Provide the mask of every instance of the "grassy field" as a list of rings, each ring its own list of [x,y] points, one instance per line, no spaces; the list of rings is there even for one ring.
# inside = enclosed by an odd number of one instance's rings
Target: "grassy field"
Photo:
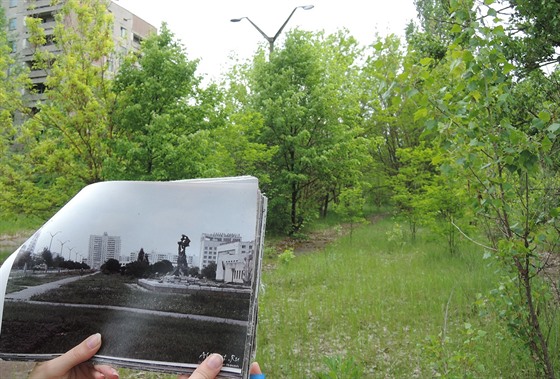
[[[460,254],[450,255],[438,239],[428,240],[419,238],[414,244],[401,237],[402,229],[390,219],[356,229],[351,239],[346,237],[320,251],[299,256],[264,273],[263,278],[265,290],[261,295],[257,359],[270,378],[313,378],[318,373],[336,372],[335,378],[427,378],[441,375],[445,377],[514,378],[532,377],[531,365],[519,357],[522,351],[490,314],[482,318],[480,314],[482,303],[477,294],[485,295],[498,286],[497,268],[483,258],[483,251],[472,245],[462,246]]]
[[[503,274],[491,259],[483,259],[484,252],[478,247],[466,242],[461,246],[458,254],[450,255],[441,239],[421,230],[415,243],[409,240],[400,225],[387,218],[378,222],[354,229],[351,239],[348,235],[321,250],[308,252],[282,261],[271,253],[265,261],[260,299],[257,358],[268,378],[320,378],[319,374],[333,374],[327,378],[428,378],[433,377],[460,378],[533,378],[534,372],[526,351],[513,338],[484,299],[499,286]],[[138,379],[175,378],[174,376],[120,369],[121,378]]]

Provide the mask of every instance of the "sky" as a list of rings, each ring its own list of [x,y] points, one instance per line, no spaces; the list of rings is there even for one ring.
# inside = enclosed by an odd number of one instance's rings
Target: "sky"
[[[227,71],[231,63],[230,57],[236,57],[242,60],[250,58],[261,44],[268,46],[264,37],[246,20],[235,23],[229,21],[235,18],[248,17],[266,34],[272,38],[296,6],[315,5],[311,10],[296,9],[275,45],[281,44],[285,33],[295,27],[309,31],[324,31],[330,34],[345,28],[363,45],[369,45],[375,38],[376,33],[386,35],[391,33],[403,35],[406,24],[417,16],[413,0],[206,0],[202,1],[184,0],[113,0],[118,4],[155,26],[159,28],[162,22],[166,22],[169,28],[186,48],[188,59],[200,59],[197,73],[209,79],[219,79],[221,73]]]

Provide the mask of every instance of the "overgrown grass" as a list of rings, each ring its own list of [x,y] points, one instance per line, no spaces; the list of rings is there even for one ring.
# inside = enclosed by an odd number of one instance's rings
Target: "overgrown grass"
[[[3,212],[0,212],[0,235],[5,234],[11,235],[19,233],[23,231],[34,231],[40,227],[44,221],[41,218],[27,215],[19,215],[7,214]]]
[[[320,372],[328,372],[324,357],[355,361],[367,378],[403,378],[443,376],[452,377],[530,377],[530,364],[521,358],[521,349],[493,317],[480,317],[477,294],[485,294],[497,286],[496,268],[483,258],[483,251],[470,245],[462,246],[461,254],[451,255],[445,250],[445,243],[419,239],[413,244],[404,238],[394,238],[396,223],[387,220],[355,230],[352,239],[346,237],[321,252],[299,256],[263,274],[265,290],[261,295],[257,358],[270,378],[313,378]]]
[[[483,250],[469,243],[461,244],[459,253],[451,256],[443,239],[421,230],[415,243],[410,241],[400,225],[389,219],[378,222],[355,229],[353,235],[342,238],[322,251],[298,256],[280,262],[274,255],[274,267],[267,266],[262,278],[264,287],[259,299],[260,304],[257,353],[257,358],[268,378],[427,378],[431,377],[462,378],[534,378],[533,366],[524,347],[511,337],[504,323],[498,320],[483,298],[498,287],[503,274],[492,260],[483,259]],[[169,379],[177,376],[120,369],[121,378]],[[550,338],[558,338],[556,332]]]
[[[16,250],[11,246],[4,246],[1,242],[2,239],[21,238],[25,239],[32,235],[40,226],[44,221],[37,217],[7,214],[0,211],[0,265]]]

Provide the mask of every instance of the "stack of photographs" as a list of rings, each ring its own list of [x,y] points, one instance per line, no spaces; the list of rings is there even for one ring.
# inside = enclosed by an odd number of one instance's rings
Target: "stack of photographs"
[[[248,378],[249,365],[254,357],[259,283],[267,204],[267,198],[260,192],[257,178],[247,176],[237,177],[160,182],[103,182],[90,185],[82,190],[8,258],[0,268],[0,359],[15,361],[42,361],[51,359],[69,350],[91,334],[102,333],[103,345],[93,361],[131,369],[190,374],[204,358],[212,353],[223,354],[225,364],[219,378]]]

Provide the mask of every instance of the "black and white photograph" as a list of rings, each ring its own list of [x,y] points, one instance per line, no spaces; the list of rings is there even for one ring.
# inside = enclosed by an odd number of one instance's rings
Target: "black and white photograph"
[[[174,373],[191,371],[211,353],[220,353],[224,359],[223,377],[244,377],[254,348],[252,344],[256,325],[256,303],[266,206],[266,199],[259,191],[257,178],[236,177],[165,182],[104,182],[87,186],[47,222],[10,257],[0,273],[0,294],[4,297],[0,330],[0,358],[8,360],[48,360],[67,351],[91,334],[99,332],[103,337],[103,345],[94,360],[125,367]]]

